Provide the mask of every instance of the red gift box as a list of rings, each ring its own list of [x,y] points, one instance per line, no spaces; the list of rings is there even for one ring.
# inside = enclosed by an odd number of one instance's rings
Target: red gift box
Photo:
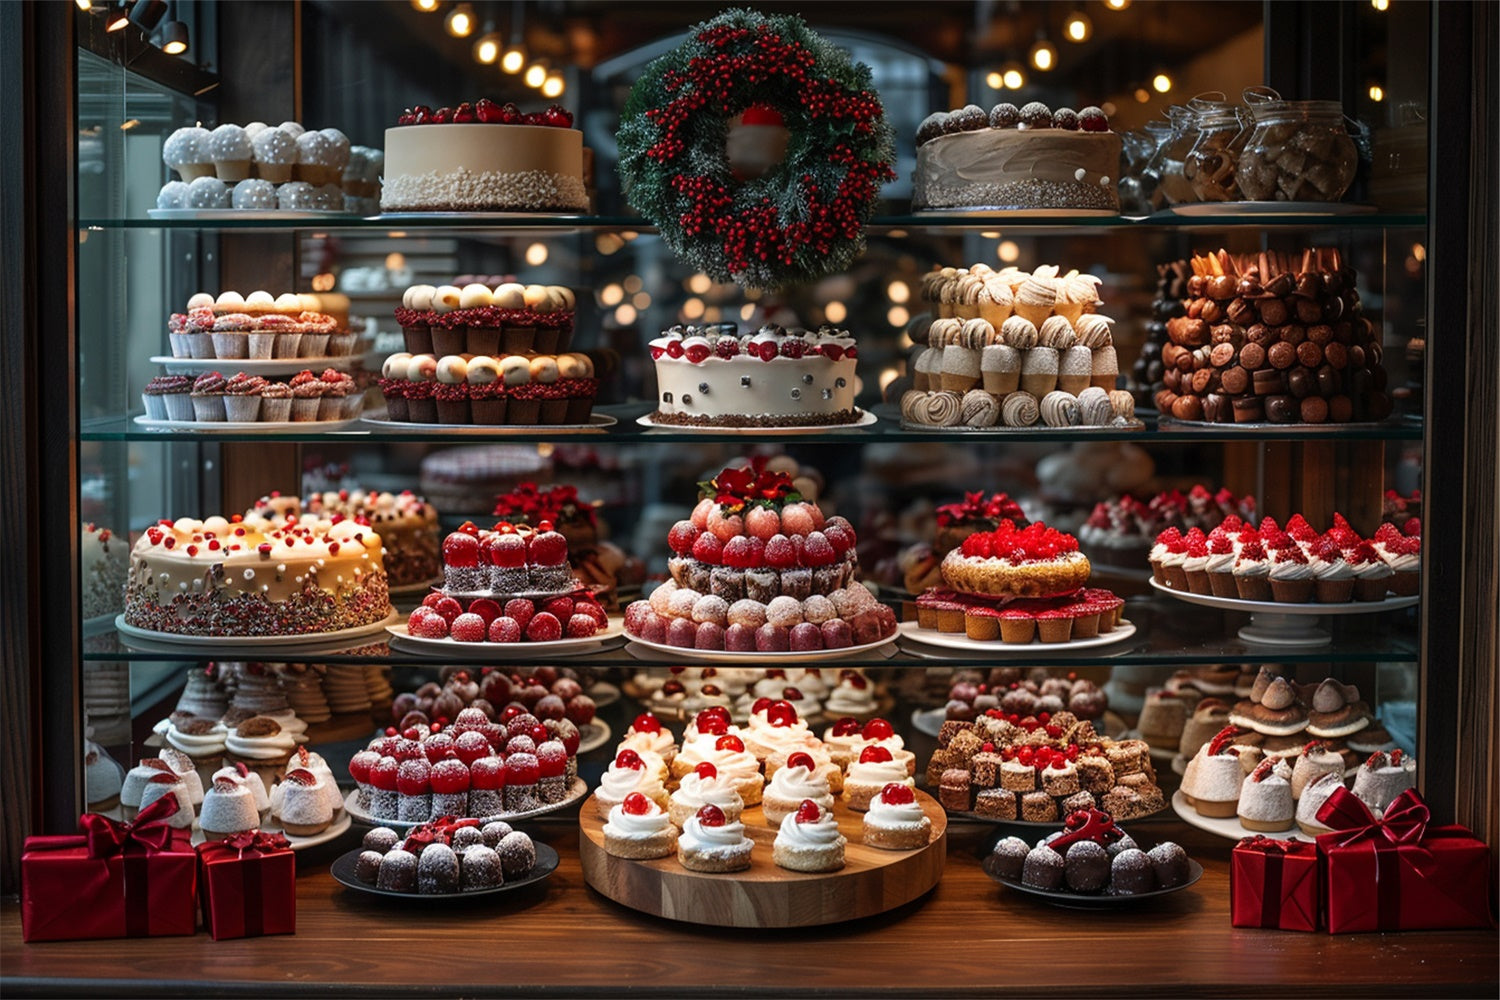
[[[253,831],[234,835],[224,840],[206,842],[199,846],[201,897],[205,925],[215,940],[266,935],[295,933],[296,900],[294,856],[284,835]]]
[[[80,820],[81,834],[27,837],[22,854],[22,925],[24,941],[34,941],[144,936],[191,935],[196,931],[196,883],[197,857],[183,831],[174,830],[165,822],[179,808],[175,796],[164,796],[140,812],[134,824],[118,822],[97,814],[84,814]]]
[[[1488,899],[1490,887],[1489,849],[1463,826],[1429,826],[1430,811],[1415,790],[1404,790],[1378,819],[1348,789],[1338,789],[1319,810],[1317,819],[1334,831],[1316,838],[1324,863],[1328,931],[1338,933],[1491,926]]]
[[[1256,836],[1241,840],[1231,853],[1230,894],[1232,925],[1236,927],[1256,927],[1309,932],[1319,930],[1322,898],[1317,845],[1310,842],[1282,840]]]

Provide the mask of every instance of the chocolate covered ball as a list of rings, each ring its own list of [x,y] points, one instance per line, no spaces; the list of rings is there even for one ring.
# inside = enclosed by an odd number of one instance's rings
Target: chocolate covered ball
[[[480,844],[469,847],[460,854],[460,889],[466,891],[493,888],[503,884],[503,869],[499,855],[490,847]]]
[[[456,854],[445,844],[433,843],[426,846],[420,854],[417,877],[417,890],[423,894],[443,894],[457,892],[459,884],[459,863]]]
[[[1024,865],[1031,848],[1019,837],[1010,836],[997,842],[991,854],[986,860],[986,869],[993,875],[1000,878],[1013,881],[1021,878]]]
[[[1048,890],[1056,890],[1062,886],[1064,879],[1064,858],[1043,843],[1027,853],[1023,866],[1022,873],[1022,881],[1025,885]]]
[[[989,117],[989,125],[994,128],[1016,128],[1021,119],[1020,110],[1012,103],[999,103],[992,108]]]
[[[1156,887],[1156,876],[1150,857],[1135,847],[1123,850],[1114,856],[1111,865],[1111,888],[1116,895],[1131,895],[1153,891]]]
[[[362,841],[362,848],[367,851],[375,851],[382,855],[394,848],[400,839],[393,829],[382,827],[376,827],[367,832]]]
[[[401,892],[412,892],[416,886],[418,861],[417,856],[401,848],[394,848],[385,854],[381,859],[377,881],[377,887],[385,890]]]
[[[1020,123],[1027,128],[1036,129],[1043,129],[1050,128],[1052,123],[1052,112],[1043,102],[1035,101],[1027,104],[1020,109]]]
[[[355,875],[358,880],[368,885],[375,885],[378,880],[383,854],[374,850],[363,850],[356,860]]]
[[[1189,875],[1188,857],[1183,849],[1175,843],[1167,841],[1152,848],[1147,854],[1159,884],[1163,888],[1171,888],[1186,882]]]
[[[1096,893],[1110,883],[1111,860],[1105,848],[1092,841],[1080,841],[1069,846],[1066,853],[1064,870],[1066,886],[1076,893]]]

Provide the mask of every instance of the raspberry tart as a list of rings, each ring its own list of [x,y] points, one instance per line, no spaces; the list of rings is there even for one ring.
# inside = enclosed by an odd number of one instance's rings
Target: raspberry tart
[[[1074,591],[1088,583],[1090,565],[1088,559],[1079,550],[1076,538],[1038,522],[1018,529],[1013,522],[1003,521],[995,531],[972,534],[943,560],[942,575],[946,586],[959,593],[980,596],[1015,597],[1039,597]]]

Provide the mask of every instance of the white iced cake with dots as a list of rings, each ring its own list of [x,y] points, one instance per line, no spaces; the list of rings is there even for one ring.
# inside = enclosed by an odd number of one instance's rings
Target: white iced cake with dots
[[[201,521],[190,518],[159,522],[145,530],[132,548],[124,616],[128,625],[164,633],[200,636],[281,636],[329,632],[379,623],[391,614],[380,536],[368,526],[349,520],[302,519],[279,525],[260,517],[228,519],[217,515]]]
[[[446,123],[397,126],[386,130],[384,175],[380,206],[384,212],[426,212],[526,210],[581,211],[589,207],[583,179],[583,136],[577,129],[539,125]]]

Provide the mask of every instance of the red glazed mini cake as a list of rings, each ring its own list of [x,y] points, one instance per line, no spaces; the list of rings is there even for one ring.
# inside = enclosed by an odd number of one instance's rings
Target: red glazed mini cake
[[[385,134],[385,164],[381,194],[382,212],[583,211],[589,207],[583,177],[582,133],[572,127],[573,115],[555,104],[544,112],[522,113],[512,104],[498,105],[486,98],[435,111],[422,104],[403,112]]]

